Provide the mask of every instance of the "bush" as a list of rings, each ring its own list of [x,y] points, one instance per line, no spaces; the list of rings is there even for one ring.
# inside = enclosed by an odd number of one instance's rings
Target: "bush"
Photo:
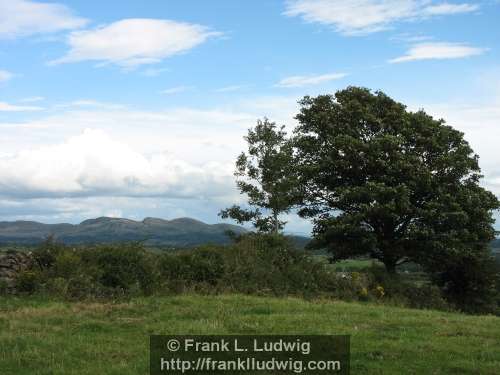
[[[324,265],[314,261],[303,252],[295,249],[285,237],[273,235],[255,235],[251,234],[240,238],[238,242],[228,249],[226,256],[226,270],[223,282],[229,289],[245,293],[272,294],[276,295],[291,294],[309,295],[318,293],[320,288],[319,284],[320,274],[324,269]]]
[[[34,250],[33,255],[35,262],[40,270],[45,270],[49,269],[53,266],[56,261],[57,256],[68,249],[62,244],[57,242],[53,236],[49,236],[43,243]]]
[[[236,292],[249,294],[283,296],[322,297],[348,300],[388,302],[415,308],[450,309],[450,297],[456,298],[453,305],[466,312],[491,311],[500,303],[498,291],[500,278],[494,278],[495,273],[478,273],[470,271],[477,269],[485,270],[482,264],[475,268],[469,263],[465,273],[463,268],[451,270],[444,278],[448,283],[439,287],[431,285],[422,280],[408,280],[404,275],[387,273],[384,267],[376,264],[356,272],[335,272],[331,266],[297,249],[283,236],[256,234],[247,234],[236,238],[233,244],[226,246],[205,246],[194,249],[160,254],[149,252],[139,243],[115,245],[111,244],[77,248],[69,248],[50,239],[34,251],[34,267],[18,275],[15,287],[21,293],[41,292],[67,299],[114,299],[137,295],[148,295],[161,292],[180,293],[191,291],[206,293]],[[490,286],[491,293],[488,306],[483,295],[474,295],[474,285],[483,292],[486,284]],[[460,292],[461,275],[466,282],[464,292]],[[449,280],[456,280],[456,284],[449,284]]]
[[[451,308],[444,298],[442,293],[439,287],[428,283],[423,282],[419,285],[411,281],[405,280],[403,276],[399,274],[388,273],[384,267],[379,265],[373,265],[363,271],[368,279],[369,289],[372,296],[379,300],[384,299],[390,302],[407,307],[427,309],[448,310]]]
[[[72,299],[93,298],[114,298],[127,295],[148,295],[154,292],[157,285],[158,277],[152,254],[148,253],[140,244],[134,243],[115,245],[103,245],[73,249],[57,243],[52,239],[48,239],[34,251],[35,267],[28,272],[36,276],[20,275],[18,290],[29,292],[38,289],[47,293]]]
[[[429,284],[425,284],[420,286],[409,284],[405,284],[401,295],[406,298],[405,306],[413,308],[425,309],[450,310],[450,306],[443,297],[442,293],[439,287]]]
[[[16,277],[15,282],[15,288],[18,292],[22,293],[26,293],[30,294],[35,292],[38,288],[40,283],[39,282],[39,276],[35,271],[27,270],[22,272]]]
[[[81,252],[82,261],[85,269],[90,271],[89,274],[94,277],[94,282],[96,282],[105,289],[116,290],[119,294],[131,292],[141,292],[142,294],[149,295],[154,291],[157,283],[157,277],[152,254],[147,253],[143,246],[137,243],[129,243],[131,244],[111,245],[101,245]],[[86,284],[92,283],[92,281],[80,279],[79,282]]]
[[[440,265],[432,269],[433,280],[443,291],[445,298],[458,309],[464,312],[471,313],[491,313],[500,314],[500,268],[496,263],[490,254],[486,252],[482,254],[471,254]]]
[[[223,249],[207,246],[202,248],[184,251],[178,253],[162,255],[159,261],[159,273],[160,283],[167,291],[179,293],[191,289],[197,290],[209,288],[213,289],[219,284],[224,272],[224,258]]]
[[[319,293],[321,288],[319,280],[326,276],[320,274],[325,267],[302,252],[295,250],[283,236],[251,234],[239,237],[235,244],[225,247],[206,246],[196,249],[162,256],[159,265],[160,282],[170,291],[179,292],[186,290],[191,290],[212,292],[231,291],[243,293],[280,295],[289,294],[312,295]]]
[[[49,294],[54,295],[60,297],[67,297],[69,296],[68,289],[69,282],[67,279],[60,277],[56,277],[48,280],[45,285],[45,289]]]
[[[51,271],[55,277],[67,279],[71,277],[81,271],[82,267],[82,263],[81,254],[77,253],[76,250],[65,249],[60,251],[55,258]]]
[[[0,296],[3,295],[7,294],[8,290],[9,292],[9,287],[8,283],[4,280],[1,280],[0,278]]]

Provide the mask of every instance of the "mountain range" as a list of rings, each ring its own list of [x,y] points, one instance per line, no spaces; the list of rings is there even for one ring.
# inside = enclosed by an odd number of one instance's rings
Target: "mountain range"
[[[83,244],[137,241],[144,241],[147,246],[190,247],[208,243],[221,244],[228,244],[231,240],[227,234],[228,230],[240,235],[248,231],[244,228],[236,225],[222,223],[216,224],[209,224],[190,218],[179,218],[171,220],[166,220],[158,218],[145,218],[142,222],[123,218],[103,217],[86,220],[78,224],[61,223],[57,224],[46,224],[33,221],[26,221],[0,222],[0,245],[36,245],[52,234],[57,240],[67,244]],[[309,242],[310,238],[301,236],[288,236],[301,249]],[[493,253],[500,257],[500,237],[492,242]]]
[[[141,221],[137,221],[121,218],[101,217],[99,218],[86,220],[78,224],[47,224],[31,221],[0,222],[0,244],[33,245],[39,243],[52,234],[57,240],[67,244],[102,243],[110,242],[143,241],[149,246],[189,247],[207,243],[214,243],[221,244],[230,242],[230,238],[226,234],[228,230],[238,234],[248,231],[244,227],[228,224],[207,224],[191,218],[180,218],[172,220],[165,220],[157,218],[146,218]]]

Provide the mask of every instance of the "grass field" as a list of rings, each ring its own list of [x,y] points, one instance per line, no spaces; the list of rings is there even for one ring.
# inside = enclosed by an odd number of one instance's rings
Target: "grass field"
[[[210,296],[189,295],[185,296],[134,299],[125,303],[74,303],[47,301],[35,298],[3,298],[0,303],[0,375],[62,374],[148,374],[148,341],[151,334],[351,334],[352,374],[498,374],[500,370],[500,318],[489,316],[479,317],[432,311],[414,310],[371,304],[324,301],[305,301],[300,299],[251,297],[238,295]]]

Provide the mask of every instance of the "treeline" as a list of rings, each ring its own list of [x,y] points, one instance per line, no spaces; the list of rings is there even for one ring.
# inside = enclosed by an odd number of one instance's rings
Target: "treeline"
[[[463,311],[471,313],[499,313],[499,299],[492,299],[486,303],[484,299],[462,303],[447,296],[439,287],[426,283],[417,285],[400,275],[388,273],[382,266],[372,266],[358,272],[335,272],[331,266],[300,250],[295,249],[288,239],[282,235],[252,233],[235,238],[234,243],[226,246],[207,246],[175,252],[156,253],[147,250],[139,243],[87,246],[76,248],[66,246],[49,239],[32,253],[33,260],[32,267],[18,275],[16,282],[16,292],[21,295],[32,294],[71,300],[121,300],[136,296],[161,295],[188,293],[214,294],[219,293],[238,293],[277,296],[298,296],[306,298],[322,298],[352,301],[370,301],[408,307]]]

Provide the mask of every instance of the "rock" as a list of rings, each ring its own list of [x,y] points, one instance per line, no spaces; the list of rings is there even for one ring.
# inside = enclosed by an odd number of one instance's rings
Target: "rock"
[[[17,277],[20,273],[29,269],[32,267],[34,261],[31,253],[18,252],[10,250],[4,253],[0,253],[0,285],[4,285],[6,288],[8,293],[15,293],[15,282]]]

